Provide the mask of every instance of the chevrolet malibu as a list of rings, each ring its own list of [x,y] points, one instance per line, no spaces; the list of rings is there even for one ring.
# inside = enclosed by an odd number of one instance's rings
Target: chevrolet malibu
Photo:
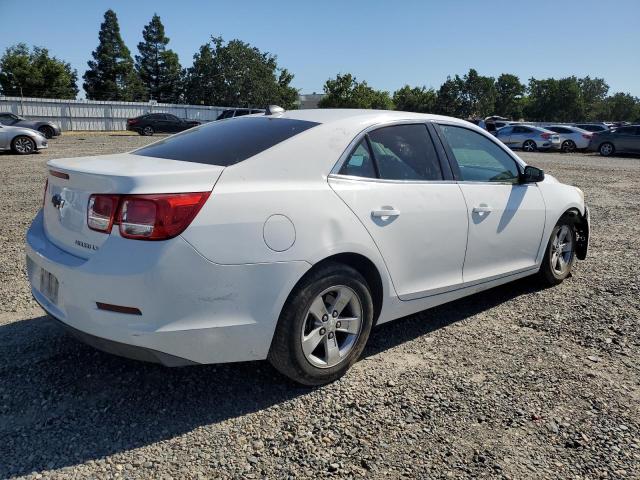
[[[531,275],[552,286],[569,277],[576,260],[587,256],[590,217],[581,192],[526,164],[491,134],[465,121],[435,115],[367,110],[307,110],[287,112],[272,106],[265,113],[224,120],[199,126],[126,154],[49,160],[43,206],[27,233],[27,268],[34,298],[52,316],[83,341],[105,351],[171,366],[268,359],[280,372],[307,386],[327,383],[340,377],[359,358],[373,326]]]

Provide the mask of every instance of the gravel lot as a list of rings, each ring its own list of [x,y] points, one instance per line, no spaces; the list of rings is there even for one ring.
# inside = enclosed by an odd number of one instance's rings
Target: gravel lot
[[[52,142],[48,152],[27,157],[0,154],[1,195],[0,226],[0,477],[65,478],[95,477],[158,478],[416,477],[421,478],[640,478],[640,255],[640,158],[603,159],[595,155],[522,154],[527,161],[584,190],[592,212],[592,247],[587,261],[578,263],[574,276],[555,288],[541,290],[524,280],[379,327],[373,333],[363,359],[340,382],[310,390],[293,385],[275,373],[266,362],[173,369],[122,359],[95,351],[66,336],[31,300],[24,272],[23,235],[41,203],[46,161],[51,158],[126,151],[151,141],[140,136],[68,134]]]

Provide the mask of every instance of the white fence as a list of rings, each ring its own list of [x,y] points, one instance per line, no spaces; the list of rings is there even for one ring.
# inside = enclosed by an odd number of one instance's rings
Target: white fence
[[[47,120],[58,124],[65,131],[73,130],[80,131],[107,131],[126,130],[126,119],[149,113],[170,113],[182,118],[195,119],[202,121],[213,121],[223,110],[234,107],[222,107],[156,103],[99,101],[10,97],[0,96],[0,112],[9,112],[23,117],[30,120]]]

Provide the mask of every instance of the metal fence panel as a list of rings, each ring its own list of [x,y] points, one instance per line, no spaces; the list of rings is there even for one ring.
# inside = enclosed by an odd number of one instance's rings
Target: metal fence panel
[[[200,120],[204,122],[215,120],[222,111],[233,107],[202,106],[175,104],[163,104],[152,102],[123,102],[80,100],[48,99],[24,97],[12,97],[0,96],[0,112],[10,112],[31,120],[43,120],[55,122],[65,131],[105,131],[126,130],[126,119],[149,113],[169,113],[183,118]]]

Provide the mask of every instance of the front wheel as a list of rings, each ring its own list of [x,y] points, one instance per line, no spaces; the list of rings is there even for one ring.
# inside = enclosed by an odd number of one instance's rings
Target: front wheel
[[[36,150],[36,146],[34,141],[30,138],[26,136],[17,136],[12,142],[12,149],[15,153],[20,155],[24,155],[32,153]]]
[[[605,156],[609,156],[613,154],[615,150],[613,144],[609,143],[610,142],[606,142],[601,145],[600,144],[599,151],[600,155]]]
[[[568,219],[561,219],[552,231],[551,235],[539,274],[542,281],[548,285],[557,285],[570,275],[576,260],[575,250],[576,248],[576,234],[574,226]]]
[[[349,266],[336,263],[330,263],[313,272],[301,282],[289,296],[280,316],[273,338],[268,358],[272,365],[283,374],[297,382],[308,386],[325,384],[340,378],[360,356],[368,339],[373,323],[373,303],[367,282],[358,271]]]
[[[526,140],[523,144],[523,150],[527,152],[535,152],[537,149],[537,144],[532,140]]]

